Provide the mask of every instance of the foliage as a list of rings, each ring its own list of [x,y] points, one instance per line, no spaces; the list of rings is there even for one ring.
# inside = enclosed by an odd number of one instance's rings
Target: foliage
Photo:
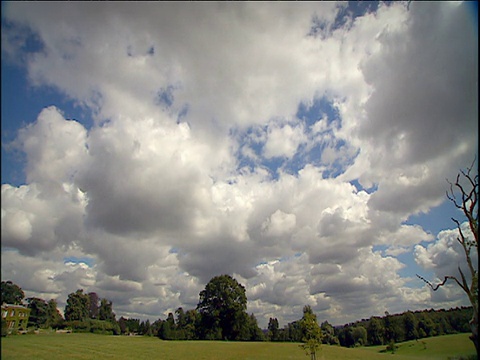
[[[90,333],[112,335],[119,335],[121,332],[118,323],[109,321],[93,319],[87,319],[82,321],[78,320],[66,321],[65,326],[71,329],[75,333]]]
[[[433,336],[469,332],[469,327],[468,322],[472,313],[472,307],[463,307],[446,310],[428,310],[412,312],[408,311],[404,313],[391,315],[387,312],[384,317],[372,317],[367,320],[362,320],[336,328],[335,333],[341,346],[350,347],[358,346],[364,341],[363,345],[371,346],[380,345],[388,345],[392,341],[399,343],[412,339],[419,339]],[[367,336],[366,341],[357,330],[357,336],[354,335],[354,328],[360,326],[365,327]]]
[[[418,326],[418,322],[413,313],[409,311],[405,313],[403,318],[405,331],[405,336],[406,340],[415,340],[419,338],[419,335],[417,330]]]
[[[70,321],[84,321],[89,318],[90,298],[88,295],[83,293],[83,289],[79,289],[74,293],[68,294],[67,302],[64,313],[65,315],[65,320]]]
[[[301,318],[300,322],[300,326],[302,330],[303,336],[302,340],[305,344],[300,345],[305,351],[307,355],[310,355],[311,359],[314,360],[316,359],[316,353],[320,346],[322,338],[322,332],[320,326],[318,325],[316,316],[309,305],[304,307],[302,320]]]
[[[81,288],[68,296],[65,312],[67,318],[65,322],[59,312],[55,300],[50,300],[47,304],[44,299],[32,298],[26,299],[32,311],[30,326],[41,328],[72,328],[74,332],[92,332],[106,334],[136,334],[150,336],[154,335],[164,340],[223,340],[260,341],[303,342],[306,349],[317,350],[316,344],[307,335],[310,331],[307,325],[309,317],[315,319],[315,330],[320,329],[319,342],[332,345],[337,344],[348,347],[362,346],[387,345],[392,341],[400,343],[410,339],[420,339],[428,337],[469,331],[468,321],[472,313],[472,308],[465,307],[447,310],[425,310],[392,315],[387,312],[385,317],[375,317],[338,327],[334,327],[325,320],[319,328],[315,316],[310,306],[305,306],[302,319],[292,322],[280,329],[277,318],[270,318],[266,335],[259,327],[254,314],[247,315],[245,289],[234,279],[225,275],[212,279],[200,296],[201,304],[222,304],[218,308],[205,306],[185,311],[181,307],[169,314],[166,320],[159,319],[152,323],[148,320],[130,319],[122,317],[116,322],[112,302],[106,299],[101,299],[94,293],[84,294]],[[93,316],[90,302],[92,298],[100,300],[96,319],[90,319],[89,315]],[[209,322],[204,309],[213,309],[212,314],[219,317]],[[227,304],[235,304],[229,313]],[[234,322],[221,321],[221,316]],[[231,327],[226,330],[221,327],[226,324]],[[205,326],[212,324],[217,325],[212,327]],[[212,297],[207,299],[208,293]],[[81,319],[78,314],[83,314]]]
[[[31,310],[29,315],[28,326],[33,326],[37,328],[44,327],[47,322],[47,303],[42,299],[33,297],[25,299],[28,304],[28,308]]]
[[[200,293],[200,299],[197,308],[201,316],[201,327],[203,332],[202,337],[206,339],[214,339],[241,340],[243,323],[241,322],[245,320],[247,299],[245,293],[245,288],[229,275],[221,275],[211,279],[204,289]]]
[[[398,346],[396,345],[394,340],[392,339],[388,345],[387,344],[386,351],[393,353],[391,354],[394,354],[398,348]]]
[[[113,306],[112,302],[104,298],[100,299],[100,305],[98,306],[99,296],[95,293],[84,294],[82,289],[78,289],[77,291],[68,295],[67,302],[65,309],[65,323],[62,325],[70,328],[75,332],[89,332],[101,334],[108,334],[119,335],[122,331],[120,326],[115,319],[115,313],[113,313]],[[127,327],[126,321],[123,322],[125,331]],[[58,319],[58,315],[52,315]]]
[[[32,297],[26,299],[30,312],[28,326],[37,328],[46,328],[50,327],[54,328],[58,328],[62,326],[63,319],[60,313],[57,308],[57,302],[53,299],[49,300],[48,303],[44,300],[39,298]]]
[[[367,338],[368,344],[375,345],[382,345],[383,343],[383,338],[385,331],[383,320],[377,317],[371,317],[369,322],[367,326]]]
[[[98,296],[95,292],[89,292],[88,295],[90,300],[89,304],[89,318],[94,319],[98,318],[99,312],[99,302],[100,300]]]
[[[6,320],[2,317],[1,320],[1,337],[6,337],[8,334],[8,329]]]
[[[100,320],[104,320],[112,322],[116,321],[115,317],[115,313],[113,313],[113,307],[112,302],[107,300],[108,299],[103,298],[102,300],[101,298],[100,306],[98,312],[98,316]]]
[[[46,325],[47,327],[58,328],[62,326],[63,324],[63,318],[59,311],[57,307],[57,302],[53,299],[52,299],[48,301],[47,306],[47,318]]]
[[[265,336],[262,330],[259,328],[257,320],[253,313],[249,315],[245,324],[242,340],[251,341],[263,341],[265,340]]]
[[[271,341],[278,341],[279,339],[279,323],[277,318],[271,318],[269,319],[268,328],[268,339]]]
[[[335,335],[335,330],[333,326],[327,321],[324,321],[321,325],[320,327],[322,332],[322,342],[323,344],[336,345],[339,343],[338,339]]]
[[[20,305],[25,297],[25,295],[22,289],[11,281],[1,281],[1,303],[13,304]]]

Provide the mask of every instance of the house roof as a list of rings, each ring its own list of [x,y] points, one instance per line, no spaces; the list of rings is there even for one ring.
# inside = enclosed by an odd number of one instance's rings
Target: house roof
[[[1,306],[1,308],[15,308],[24,309],[28,309],[28,308],[22,305],[12,304],[3,303]]]

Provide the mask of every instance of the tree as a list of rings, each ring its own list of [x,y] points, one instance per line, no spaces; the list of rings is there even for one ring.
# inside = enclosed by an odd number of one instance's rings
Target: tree
[[[320,347],[322,336],[322,332],[320,326],[318,325],[316,316],[309,305],[306,305],[303,310],[303,316],[300,322],[300,326],[302,330],[303,336],[303,340],[304,344],[300,345],[306,352],[307,355],[310,355],[311,360],[315,360],[317,351]]]
[[[385,331],[384,324],[383,326],[383,321],[377,317],[372,316],[367,327],[367,335],[368,343],[371,345],[382,345],[383,343],[383,338]]]
[[[89,317],[89,311],[90,299],[88,295],[83,293],[83,289],[78,289],[75,293],[71,293],[68,295],[67,302],[65,309],[65,320],[72,321],[76,320],[83,321],[87,320]]]
[[[321,324],[322,336],[322,343],[325,344],[336,345],[339,343],[338,339],[335,335],[335,330],[333,326],[327,321],[325,321]]]
[[[22,301],[25,297],[23,290],[17,285],[12,282],[13,281],[7,280],[9,281],[1,281],[1,303],[14,304],[18,305],[22,303]]]
[[[478,179],[478,174],[473,174],[475,160],[470,167],[465,170],[461,170],[457,175],[455,183],[448,182],[450,187],[446,194],[447,198],[466,216],[473,239],[467,234],[463,230],[460,222],[456,218],[451,218],[457,227],[459,235],[457,239],[461,246],[465,257],[465,261],[469,276],[469,281],[465,273],[465,269],[458,265],[458,271],[460,276],[450,275],[445,276],[442,282],[436,285],[417,274],[418,277],[429,285],[433,291],[436,291],[450,280],[454,281],[466,294],[473,308],[473,314],[470,322],[470,326],[472,334],[470,338],[474,343],[477,353],[477,357],[479,355],[478,340],[478,268],[475,268],[473,259],[475,254],[478,262],[478,205],[477,200],[479,190]],[[471,253],[473,248],[476,253]],[[461,194],[456,196],[456,192]]]
[[[47,306],[47,312],[46,316],[47,320],[46,322],[46,326],[49,327],[55,328],[61,326],[63,319],[57,307],[57,303],[56,300],[52,299],[48,301]]]
[[[197,339],[197,326],[200,320],[200,316],[198,312],[194,309],[193,309],[186,311],[186,324],[184,328],[185,335],[185,339],[188,340]]]
[[[166,320],[162,322],[159,330],[158,335],[161,339],[166,340],[175,340],[176,338],[176,334],[175,327],[176,327],[174,318],[173,313],[170,312],[168,315]]]
[[[95,292],[89,292],[88,295],[90,299],[89,314],[89,318],[93,319],[97,319],[99,315],[99,300],[100,300],[98,296]]]
[[[257,319],[256,318],[252,312],[247,319],[247,324],[248,324],[247,328],[248,330],[246,340],[253,341],[264,341],[265,337],[262,331],[258,325]]]
[[[204,289],[200,293],[197,308],[201,316],[201,324],[204,338],[209,339],[217,339],[238,340],[241,334],[242,320],[245,320],[247,299],[245,292],[245,288],[229,275],[221,275],[211,279]]]
[[[37,328],[42,328],[46,325],[48,318],[48,312],[47,308],[48,308],[47,304],[45,300],[38,298],[33,297],[26,299],[28,306],[26,306],[30,309],[30,313],[28,321],[28,326],[33,326]]]
[[[138,319],[130,319],[130,318],[125,320],[126,326],[131,333],[139,333],[140,324],[140,320]]]
[[[409,312],[404,313],[403,318],[404,323],[406,340],[414,340],[418,339],[419,335],[417,329],[418,325],[418,321],[415,317],[413,313],[411,311],[407,311]]]
[[[115,315],[113,312],[112,306],[112,302],[104,298],[102,298],[98,310],[98,318],[101,320],[105,320],[111,322],[116,322]]]
[[[176,327],[179,329],[184,329],[185,325],[186,327],[186,322],[187,320],[186,315],[182,307],[180,307],[175,310],[175,314],[177,319],[176,322]]]
[[[120,328],[121,334],[127,334],[129,330],[128,328],[126,319],[122,316],[118,321],[119,326]]]
[[[279,324],[277,318],[271,318],[269,319],[268,328],[268,336],[270,341],[278,341],[279,339]]]
[[[354,327],[353,326],[352,333],[354,344],[354,346],[362,346],[366,344],[367,342],[367,333],[366,329],[363,326],[359,325]]]
[[[149,319],[147,319],[145,323],[144,331],[144,335],[148,336],[152,336],[152,332],[151,325]]]
[[[391,341],[397,342],[401,342],[405,340],[404,327],[399,316],[397,315],[391,315],[387,312],[385,312],[384,325],[385,323],[385,334],[384,343],[387,344],[391,343]]]
[[[430,316],[424,313],[423,312],[419,318],[418,325],[418,334],[420,338],[428,337],[436,335],[435,330],[435,325]]]

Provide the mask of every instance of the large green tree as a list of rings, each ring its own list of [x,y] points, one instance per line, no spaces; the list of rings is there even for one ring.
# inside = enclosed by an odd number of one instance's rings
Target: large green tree
[[[71,293],[68,295],[67,302],[64,313],[65,315],[65,320],[70,321],[78,320],[80,321],[84,321],[88,319],[89,315],[90,299],[88,295],[83,293],[83,289],[78,289],[75,293]]]
[[[62,315],[60,313],[57,307],[57,303],[56,300],[52,299],[48,301],[47,306],[47,317],[46,326],[55,328],[61,325],[63,321]]]
[[[21,304],[25,296],[23,290],[17,285],[12,282],[13,281],[7,280],[9,281],[1,281],[1,303],[14,304]]]
[[[26,299],[30,313],[28,321],[28,326],[33,326],[37,328],[42,328],[46,326],[47,320],[47,310],[48,306],[46,301],[42,299],[34,297]]]
[[[100,305],[98,309],[98,316],[100,320],[103,320],[112,322],[116,322],[115,314],[113,311],[113,306],[112,302],[104,298],[102,298],[100,302]]]
[[[477,204],[479,190],[478,177],[478,169],[474,168],[475,161],[465,170],[461,170],[457,175],[455,183],[448,181],[450,188],[446,195],[449,200],[455,205],[455,207],[462,211],[468,221],[470,234],[464,232],[460,223],[457,219],[451,218],[457,227],[459,236],[456,238],[462,248],[465,261],[464,265],[458,265],[458,275],[446,275],[441,283],[435,285],[421,276],[417,274],[418,277],[424,281],[435,291],[446,284],[450,280],[457,284],[467,296],[473,308],[473,315],[470,324],[472,335],[470,337],[476,347],[477,357],[479,353],[478,334],[478,202]]]
[[[322,331],[322,343],[325,344],[335,345],[339,343],[338,339],[335,335],[335,330],[333,326],[327,321],[324,321],[321,325],[320,327]]]
[[[245,292],[245,288],[229,275],[221,275],[213,278],[209,281],[204,290],[200,292],[197,308],[201,316],[201,325],[204,339],[215,339],[240,340],[245,319],[247,304],[247,300]]]
[[[41,328],[56,327],[60,326],[63,320],[62,316],[58,310],[56,301],[52,299],[47,302],[42,299],[33,297],[27,299],[28,307],[31,309],[29,317],[28,326],[34,326],[37,328]]]
[[[97,319],[99,315],[99,302],[100,300],[98,296],[95,292],[89,292],[88,295],[90,299],[89,314],[89,318],[93,319]]]
[[[277,318],[271,318],[269,319],[268,328],[268,337],[270,341],[278,341],[279,339],[279,323]]]

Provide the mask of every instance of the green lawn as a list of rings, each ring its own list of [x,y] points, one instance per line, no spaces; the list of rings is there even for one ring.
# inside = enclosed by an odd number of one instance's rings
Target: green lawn
[[[469,334],[455,334],[429,338],[416,341],[410,341],[398,344],[397,343],[398,348],[394,356],[398,355],[407,356],[411,358],[446,359],[449,357],[454,357],[460,355],[464,356],[471,355],[475,355],[475,348],[472,341],[469,338]],[[363,349],[377,353],[385,350],[386,346],[379,346],[375,347],[367,347]]]
[[[1,358],[6,360],[11,359],[130,359],[227,359],[235,360],[242,359],[296,359],[309,360],[298,344],[290,343],[259,343],[237,342],[199,341],[162,341],[154,337],[141,337],[115,336],[88,334],[66,334],[45,333],[34,335],[22,335],[10,336],[1,340]],[[461,334],[425,339],[425,345],[421,342],[408,342],[400,344],[396,354],[386,353],[381,352],[386,346],[350,349],[334,346],[323,345],[317,355],[317,359],[373,360],[380,359],[402,360],[411,359],[445,359],[453,356],[474,354],[474,347],[468,338],[468,334]]]

